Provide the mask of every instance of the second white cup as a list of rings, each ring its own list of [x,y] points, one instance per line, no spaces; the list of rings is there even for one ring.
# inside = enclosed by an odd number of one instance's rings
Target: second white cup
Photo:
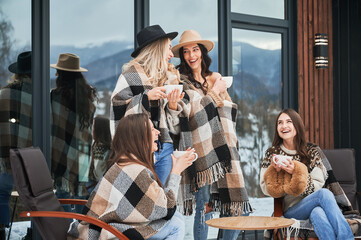
[[[179,157],[185,154],[186,153],[188,152],[186,151],[175,151],[174,150],[173,155],[178,158]],[[198,158],[198,154],[194,152],[193,151],[192,155],[195,155],[195,160],[194,158],[193,162]]]
[[[226,84],[227,88],[231,87],[231,86],[233,82],[233,76],[222,76],[222,79],[226,81]]]

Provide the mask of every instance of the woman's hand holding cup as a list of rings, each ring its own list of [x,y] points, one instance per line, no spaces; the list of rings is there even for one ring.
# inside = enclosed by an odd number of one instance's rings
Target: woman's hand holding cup
[[[172,156],[173,164],[172,172],[179,175],[195,161],[198,157],[198,156],[194,149],[189,148],[185,151],[177,151],[173,152]]]
[[[149,100],[157,100],[166,98],[168,96],[165,94],[165,90],[166,90],[164,86],[160,87],[156,87],[148,91],[147,94]]]
[[[175,88],[169,93],[167,97],[168,103],[168,107],[173,110],[177,110],[177,103],[183,99],[185,93],[180,90],[177,88]]]
[[[219,77],[215,82],[212,89],[216,94],[219,94],[226,91],[227,89],[227,85],[226,81],[221,78],[223,77]]]

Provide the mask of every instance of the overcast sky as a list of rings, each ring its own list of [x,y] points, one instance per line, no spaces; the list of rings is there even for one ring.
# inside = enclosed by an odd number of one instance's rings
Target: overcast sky
[[[133,41],[134,13],[133,0],[50,0],[50,33],[51,45],[71,45],[82,46],[92,44],[100,44],[106,41],[114,40],[125,41]],[[199,32],[204,39],[216,40],[218,35],[217,16],[217,0],[150,0],[150,24],[160,24],[166,32],[174,31],[178,31],[180,35],[184,30],[193,29]],[[11,22],[14,28],[13,34],[15,39],[20,43],[25,44],[30,42],[31,36],[31,0],[0,0],[0,5],[4,14]],[[264,15],[272,17],[283,18],[283,0],[231,0],[232,6],[232,11]],[[245,31],[243,30],[233,34],[234,39],[250,43],[258,47],[270,49],[280,49],[280,34],[266,34],[253,31]],[[173,42],[175,45],[179,40],[179,36]]]

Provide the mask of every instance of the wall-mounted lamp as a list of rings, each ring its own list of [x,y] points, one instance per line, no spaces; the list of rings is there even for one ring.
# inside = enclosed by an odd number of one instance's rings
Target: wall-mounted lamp
[[[315,34],[314,56],[315,64],[316,68],[328,68],[328,35],[326,34],[316,33],[318,34]]]

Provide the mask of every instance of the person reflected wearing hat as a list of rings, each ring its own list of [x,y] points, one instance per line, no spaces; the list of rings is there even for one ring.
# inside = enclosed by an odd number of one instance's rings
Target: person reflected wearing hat
[[[94,113],[96,108],[94,102],[97,97],[97,93],[96,89],[88,84],[82,72],[87,72],[87,69],[80,67],[80,60],[77,55],[69,53],[63,53],[59,55],[57,63],[49,65],[56,70],[56,88],[51,90],[51,126],[52,146],[51,148],[52,172],[56,189],[56,194],[58,198],[84,198],[89,195],[85,185],[88,183],[90,157],[92,138],[92,126]],[[70,207],[64,209],[70,212]],[[78,213],[82,209],[77,209]]]
[[[7,69],[14,74],[8,85],[4,86],[0,91],[0,175],[0,239],[5,239],[5,226],[8,226],[10,218],[9,200],[13,187],[13,180],[11,172],[9,157],[9,152],[10,148],[22,148],[32,146],[32,90],[31,67],[31,52],[27,51],[19,54],[15,63],[11,64]]]
[[[189,98],[189,105],[192,110],[187,117],[191,126],[192,143],[195,150],[198,154],[198,158],[191,167],[193,171],[186,171],[182,180],[196,186],[184,192],[185,199],[189,199],[192,195],[196,201],[193,234],[195,240],[207,239],[208,227],[205,222],[212,217],[211,211],[215,209],[219,210],[222,216],[232,216],[244,214],[249,214],[252,210],[244,184],[243,174],[240,165],[240,157],[238,151],[238,143],[235,126],[235,119],[237,111],[237,105],[233,103],[227,92],[226,82],[219,73],[210,71],[211,58],[208,53],[214,48],[214,42],[202,39],[199,33],[193,30],[187,30],[182,33],[179,43],[172,48],[175,57],[180,57],[180,63],[177,67],[180,73],[184,91]],[[231,230],[224,230],[223,239],[233,240],[237,238],[239,231]]]
[[[161,131],[159,148],[155,155],[155,171],[162,184],[165,184],[172,167],[173,140],[171,136],[169,127],[165,116],[165,112],[170,112],[170,114],[176,114],[182,107],[182,98],[185,95],[178,90],[174,90],[166,96],[164,84],[179,84],[179,74],[172,64],[168,63],[173,56],[171,49],[171,40],[177,36],[178,32],[165,33],[163,29],[158,25],[152,25],[141,30],[137,35],[137,41],[139,45],[131,55],[134,59],[123,66],[122,73],[119,77],[111,98],[111,113],[110,117],[111,131],[113,136],[120,119],[129,114],[144,113],[148,114],[158,130]]]

